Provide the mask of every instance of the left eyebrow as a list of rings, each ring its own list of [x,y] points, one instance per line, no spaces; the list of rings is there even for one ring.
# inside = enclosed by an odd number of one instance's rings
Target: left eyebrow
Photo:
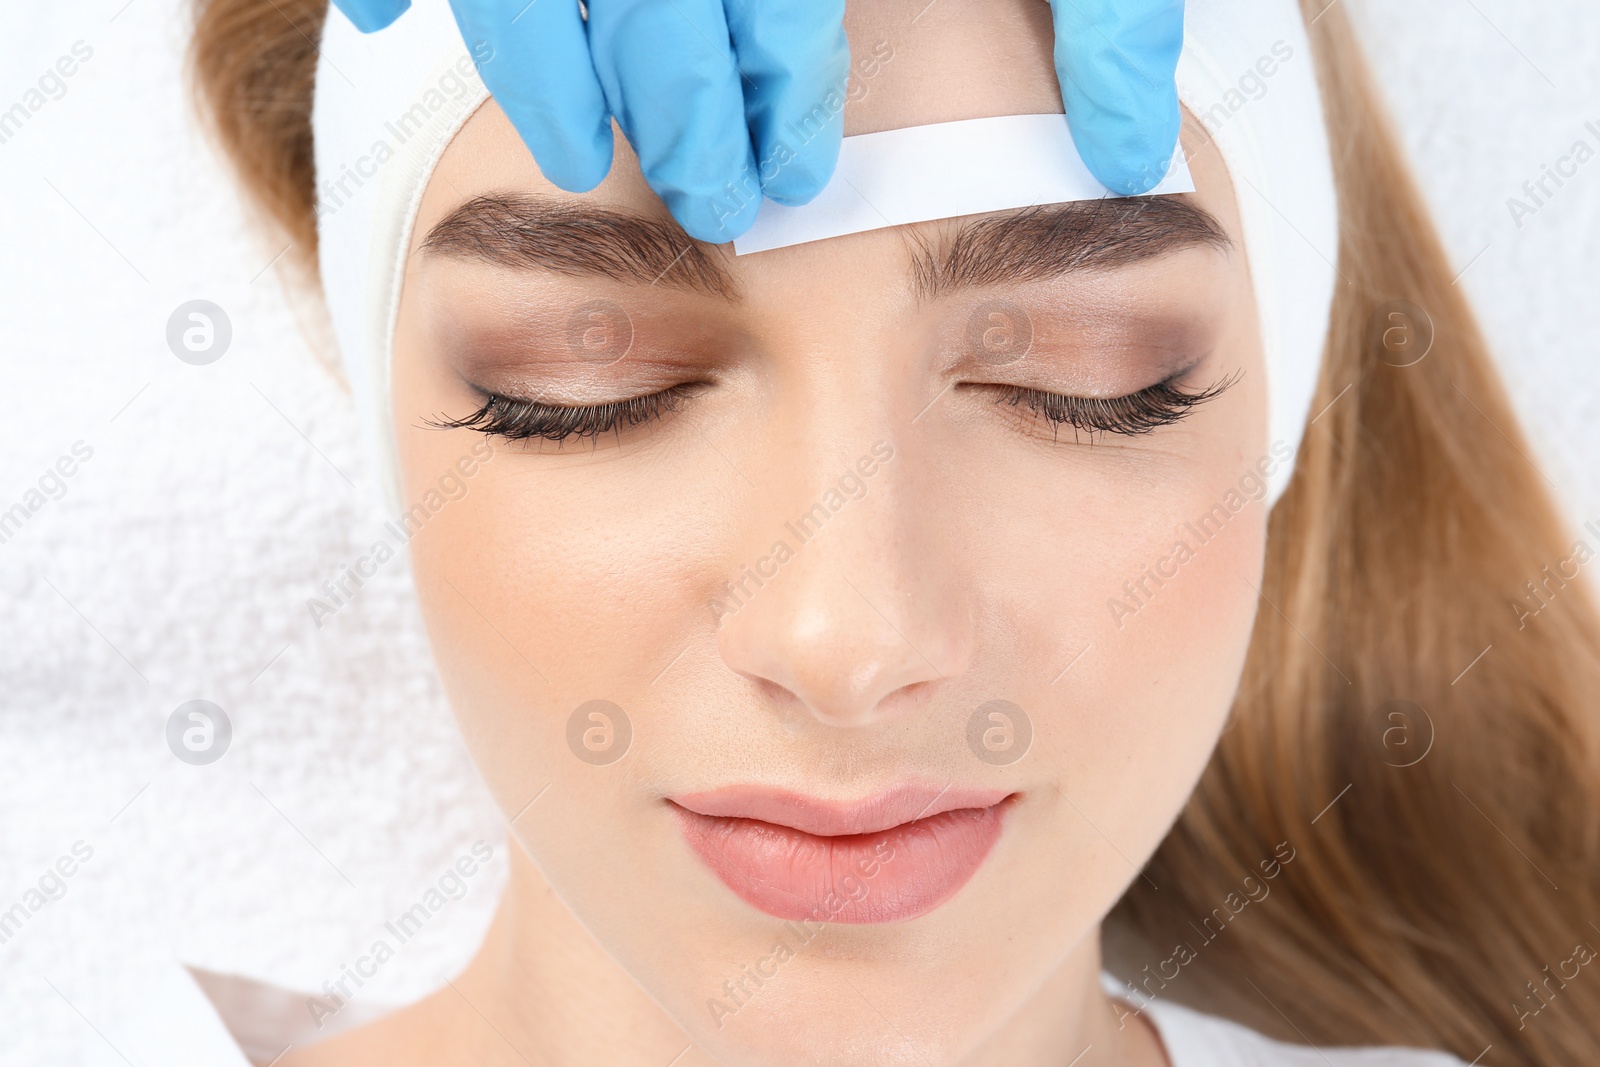
[[[505,192],[477,196],[459,205],[430,230],[419,246],[422,255],[477,261],[516,270],[532,270],[579,278],[603,278],[634,285],[662,287],[714,296],[736,303],[740,291],[720,262],[716,246],[692,239],[674,222],[586,203]]]
[[[930,300],[956,289],[1044,280],[1070,273],[1114,269],[1192,247],[1210,247],[1226,253],[1233,243],[1218,221],[1207,211],[1179,196],[1166,195],[1106,199],[1037,206],[988,215],[962,223],[953,236],[941,243],[918,237],[913,241],[913,281],[919,297]]]

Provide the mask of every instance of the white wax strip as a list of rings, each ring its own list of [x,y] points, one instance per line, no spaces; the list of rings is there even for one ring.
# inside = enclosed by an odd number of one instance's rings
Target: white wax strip
[[[733,242],[737,256],[885,227],[1029,206],[1117,196],[1094,178],[1075,148],[1063,114],[1039,114],[979,118],[844,137],[835,174],[821,193],[808,204],[790,207],[764,199],[750,230]],[[1163,181],[1146,195],[1193,192],[1195,187],[1180,151]]]

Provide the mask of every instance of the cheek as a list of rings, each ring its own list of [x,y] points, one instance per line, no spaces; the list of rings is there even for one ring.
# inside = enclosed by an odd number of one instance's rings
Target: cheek
[[[1202,733],[1216,724],[1236,684],[1254,616],[1264,545],[1264,505],[1228,493],[1230,482],[1211,496],[1190,486],[1171,494],[1100,494],[1090,489],[1034,504],[1021,528],[1037,533],[989,545],[990,572],[979,580],[994,631],[1016,635],[1017,651],[1012,683],[1039,692],[1040,706],[1069,729],[1073,750],[1110,748],[1112,757],[1136,751],[1146,758],[1149,742],[1196,723]],[[1242,504],[1229,512],[1222,499]]]
[[[1020,766],[1055,783],[1027,823],[1027,854],[1016,859],[1021,870],[1072,874],[1037,878],[1038,889],[1018,890],[1013,902],[1070,939],[1118,898],[1177,818],[1216,745],[1237,687],[1255,614],[1264,539],[1260,503],[1242,508],[1205,544],[1189,533],[1194,550],[1181,565],[1170,561],[1161,585],[1145,577],[1171,556],[1183,524],[1210,506],[1205,494],[1185,489],[1154,504],[1148,497],[1105,500],[1087,492],[1062,497],[1048,510],[1057,536],[1014,545],[1009,564],[982,584],[988,594],[989,633],[1014,635],[1015,655],[1000,655],[998,680],[1032,719],[1036,740]],[[1123,582],[1134,588],[1139,604],[1130,599]]]
[[[556,473],[536,473],[521,455],[503,452],[483,492],[463,505],[439,531],[436,551],[426,545],[417,553],[417,570],[445,574],[465,592],[470,585],[480,606],[498,610],[506,635],[526,638],[555,690],[551,696],[578,699],[604,695],[605,686],[619,683],[614,667],[624,658],[632,664],[630,674],[659,670],[666,662],[650,665],[662,610],[681,616],[685,591],[700,586],[685,579],[693,569],[695,496],[680,479],[652,480],[622,463],[570,468]]]
[[[1246,373],[1159,462],[1119,461],[1106,454],[1097,470],[1045,459],[1036,470],[1012,465],[1002,478],[976,464],[950,480],[983,489],[949,507],[954,514],[1005,515],[982,532],[971,553],[983,562],[972,579],[985,607],[985,630],[1005,649],[994,683],[1032,716],[1041,743],[1034,755],[1047,762],[1073,806],[1057,809],[1058,824],[1041,839],[1058,842],[1063,863],[1103,850],[1105,840],[1117,842],[1105,871],[1121,879],[1159,843],[1207,762],[1236,692],[1255,619],[1265,546],[1266,502],[1251,499],[1255,466],[1265,453],[1265,402],[1257,373]]]
[[[1103,611],[1091,655],[1102,653],[1104,661],[1083,678],[1085,711],[1074,732],[1090,741],[1095,756],[1066,771],[1083,791],[1106,833],[1146,855],[1154,850],[1181,809],[1210,758],[1236,693],[1257,609],[1264,544],[1263,506],[1253,503],[1230,515],[1217,531],[1206,536],[1188,521],[1170,537],[1133,538],[1137,551],[1119,556],[1116,586],[1100,599]],[[1193,513],[1208,514],[1209,501]]]
[[[597,826],[619,835],[639,831],[644,790],[626,788],[636,775],[649,776],[687,731],[707,730],[709,689],[683,694],[681,674],[704,662],[714,635],[710,593],[725,578],[727,531],[737,528],[736,493],[727,460],[695,436],[640,450],[573,440],[543,455],[472,431],[419,428],[422,418],[457,413],[459,388],[442,364],[414,346],[417,334],[402,330],[397,342],[394,386],[396,431],[407,500],[415,500],[460,454],[488,440],[496,455],[472,477],[467,495],[437,511],[409,544],[413,573],[438,669],[470,752],[503,811],[517,813],[539,794],[538,810],[515,824],[530,851],[568,873],[593,865],[563,834],[583,827],[592,841]],[[595,701],[612,702],[623,716],[614,726],[615,759],[608,762],[586,746],[596,735],[585,707]]]
[[[1102,705],[1119,713],[1101,729],[1114,729],[1130,755],[1161,775],[1192,776],[1203,763],[1234,695],[1256,612],[1264,545],[1264,510],[1261,504],[1245,504],[1236,513],[1231,511],[1216,501],[1201,501],[1178,526],[1167,522],[1152,525],[1149,536],[1132,536],[1117,556],[1110,586],[1097,602],[1095,650],[1103,655],[1109,682],[1115,682],[1115,697]]]
[[[496,792],[501,782],[515,783],[508,802],[541,774],[574,770],[563,757],[568,715],[590,700],[616,700],[632,717],[632,731],[649,731],[651,719],[634,703],[647,680],[663,671],[684,649],[687,590],[699,588],[692,576],[692,496],[669,492],[661,480],[642,478],[626,464],[598,463],[536,474],[524,457],[503,448],[467,497],[443,510],[412,543],[413,569],[439,666],[468,740]]]

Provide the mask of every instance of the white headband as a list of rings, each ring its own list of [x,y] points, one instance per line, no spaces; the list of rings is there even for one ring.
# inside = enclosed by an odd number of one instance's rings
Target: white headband
[[[334,8],[326,18],[316,79],[313,118],[321,278],[340,351],[388,505],[398,513],[402,506],[389,403],[392,341],[407,250],[423,190],[445,147],[488,96],[445,0],[418,0],[392,27],[364,35]],[[1243,237],[1257,295],[1266,359],[1272,460],[1282,456],[1279,441],[1297,453],[1318,375],[1334,290],[1338,210],[1321,104],[1307,33],[1295,0],[1189,0],[1177,81],[1180,99],[1201,121],[1219,149],[1236,185]],[[995,203],[992,183],[953,192],[944,167],[906,166],[880,185],[955,216],[1028,203]],[[824,190],[807,236],[807,206],[786,211],[785,235],[767,248],[842,232]],[[1015,140],[1028,127],[996,118],[966,124],[1012,140],[1018,157],[1035,148]],[[1292,459],[1269,468],[1268,504],[1276,502],[1292,474]],[[1107,194],[1077,189],[1064,179],[1046,203]],[[910,205],[897,219],[944,217]],[[846,138],[841,174],[857,140]]]

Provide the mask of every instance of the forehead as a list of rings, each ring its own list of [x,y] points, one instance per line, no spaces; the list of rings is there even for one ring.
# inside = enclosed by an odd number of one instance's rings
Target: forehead
[[[851,46],[850,86],[844,104],[845,135],[986,116],[1062,112],[1052,60],[1052,18],[1044,0],[849,0],[844,24]],[[490,99],[467,122],[445,151],[425,190],[411,240],[414,253],[430,231],[464,203],[477,197],[520,193],[553,203],[569,202],[642,216],[672,231],[678,226],[645,181],[631,147],[619,131],[615,137],[615,160],[609,175],[593,192],[577,195],[563,192],[545,180],[503,113]],[[906,242],[932,244],[953,232],[953,224],[946,220],[846,237],[734,258],[731,245],[706,249],[736,275],[818,270],[849,262],[904,262]],[[1212,215],[1243,256],[1232,186],[1215,148],[1185,143],[1197,192],[1185,198]]]

